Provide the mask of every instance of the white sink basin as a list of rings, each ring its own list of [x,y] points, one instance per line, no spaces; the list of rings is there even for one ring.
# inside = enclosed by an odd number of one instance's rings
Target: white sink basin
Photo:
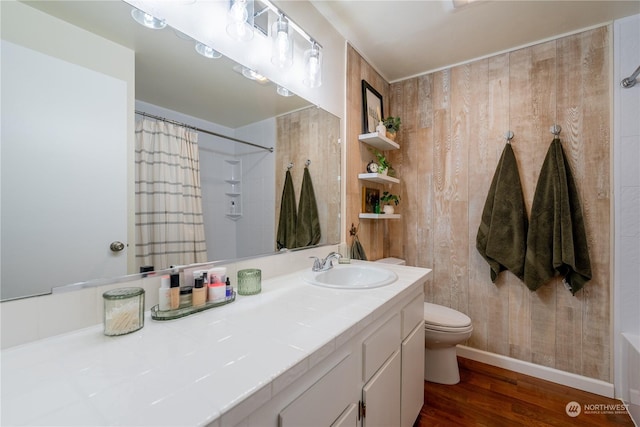
[[[314,285],[332,288],[349,289],[368,289],[380,287],[391,284],[397,280],[397,275],[392,271],[382,268],[370,266],[358,265],[337,265],[326,271],[319,272],[307,271],[303,274],[302,278],[307,282]]]

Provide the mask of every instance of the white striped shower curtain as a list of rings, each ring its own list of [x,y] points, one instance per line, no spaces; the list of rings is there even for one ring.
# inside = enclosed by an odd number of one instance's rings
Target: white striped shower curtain
[[[165,269],[172,265],[182,265],[207,261],[207,254],[202,210],[197,133],[186,128],[169,123],[146,119],[136,121],[135,175],[136,233],[136,265],[141,266],[152,265],[156,270]]]

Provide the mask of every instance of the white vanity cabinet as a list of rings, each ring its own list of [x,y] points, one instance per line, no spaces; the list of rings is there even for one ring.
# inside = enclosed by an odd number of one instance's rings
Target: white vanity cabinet
[[[421,285],[400,298],[388,309],[348,339],[336,338],[337,348],[307,372],[276,393],[271,400],[237,424],[224,422],[223,415],[221,426],[249,427],[253,426],[290,427],[318,426],[339,427],[411,426],[422,408],[424,387],[424,332],[422,311],[424,294]]]
[[[364,342],[363,349],[363,371],[365,383],[362,394],[363,427],[392,426],[411,427],[423,406],[424,396],[424,334],[423,295],[419,294],[396,315]],[[377,369],[374,375],[370,377],[371,371]]]

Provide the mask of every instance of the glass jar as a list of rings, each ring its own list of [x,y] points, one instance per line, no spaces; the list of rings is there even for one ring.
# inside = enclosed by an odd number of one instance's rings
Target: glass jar
[[[261,292],[261,269],[243,269],[238,271],[237,275],[238,281],[237,287],[237,291],[239,295],[252,295],[257,294]]]
[[[122,335],[134,332],[140,329],[144,326],[144,289],[137,287],[131,287],[116,289],[103,293],[104,307],[104,334],[108,336],[115,336]]]

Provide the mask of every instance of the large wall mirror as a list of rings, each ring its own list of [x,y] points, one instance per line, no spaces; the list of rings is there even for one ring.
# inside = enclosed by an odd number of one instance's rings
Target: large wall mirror
[[[207,59],[195,51],[196,41],[169,27],[159,30],[146,29],[132,20],[130,4],[118,1],[27,1],[2,3],[2,196],[1,299],[6,300],[50,293],[52,288],[80,282],[103,282],[138,273],[140,262],[133,256],[135,233],[131,232],[134,220],[132,122],[144,119],[140,112],[197,127],[204,217],[208,262],[270,254],[276,251],[276,230],[286,168],[290,169],[298,196],[305,166],[312,176],[322,233],[320,244],[340,243],[339,215],[340,211],[340,120],[298,96],[280,97],[273,82],[261,84],[243,77],[240,66],[227,58]],[[32,34],[44,31],[39,25],[50,19],[60,20],[135,51],[135,103],[131,102],[126,82],[44,53],[8,35],[13,22],[26,12],[39,14],[41,19],[14,23]],[[62,34],[46,33],[51,43],[64,42]],[[126,248],[115,252],[110,243],[122,241]],[[79,51],[72,54],[100,56],[101,52]],[[154,265],[155,270],[167,269],[170,265]],[[37,139],[39,145],[22,143]],[[87,231],[102,233],[91,237]]]

